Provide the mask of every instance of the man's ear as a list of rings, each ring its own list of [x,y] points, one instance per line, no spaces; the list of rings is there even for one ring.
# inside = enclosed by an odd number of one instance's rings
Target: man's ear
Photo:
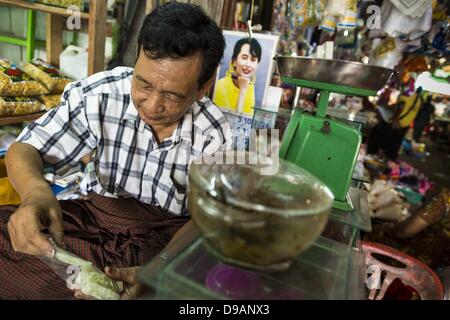
[[[216,70],[211,78],[205,83],[202,86],[198,92],[196,99],[199,100],[201,100],[210,90],[210,89],[216,78],[217,72],[217,68]]]

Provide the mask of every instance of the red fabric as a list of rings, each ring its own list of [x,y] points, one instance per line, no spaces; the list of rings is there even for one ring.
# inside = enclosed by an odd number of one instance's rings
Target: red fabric
[[[92,262],[103,271],[106,266],[126,267],[144,264],[164,248],[178,229],[187,222],[188,218],[176,216],[163,212],[160,208],[141,203],[134,199],[115,199],[92,194],[89,200],[73,200],[60,202],[63,215],[64,233],[64,248],[83,258]],[[58,276],[49,266],[37,257],[15,252],[12,247],[7,229],[7,223],[11,214],[16,210],[17,206],[1,206],[0,211],[0,299],[73,299],[73,293],[67,289],[65,281]]]
[[[416,290],[410,286],[406,285],[405,286],[401,280],[397,278],[391,284],[386,291],[385,295],[383,296],[383,300],[417,300],[420,296]]]

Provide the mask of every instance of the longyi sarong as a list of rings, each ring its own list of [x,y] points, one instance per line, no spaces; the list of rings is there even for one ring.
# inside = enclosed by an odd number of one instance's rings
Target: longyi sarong
[[[83,258],[92,262],[102,271],[107,266],[124,267],[139,266],[143,265],[164,248],[178,229],[186,223],[189,218],[175,216],[163,211],[158,207],[141,203],[134,199],[117,199],[90,194],[88,200],[77,200],[59,201],[63,215],[64,237],[63,244],[64,248]],[[16,210],[18,206],[0,206],[0,299],[73,299],[73,292],[67,288],[65,280],[60,277],[47,264],[37,257],[15,252],[11,244],[7,227],[7,223],[11,214]]]

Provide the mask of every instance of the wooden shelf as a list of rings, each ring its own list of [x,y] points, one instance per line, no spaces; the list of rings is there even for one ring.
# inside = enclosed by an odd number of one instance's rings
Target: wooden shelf
[[[88,21],[88,33],[89,37],[88,50],[88,76],[105,69],[104,61],[105,55],[105,42],[107,27],[107,3],[103,0],[89,0],[89,13],[80,12],[80,17]],[[64,24],[63,18],[72,14],[64,8],[57,7],[38,3],[32,3],[24,1],[0,0],[0,5],[4,5],[48,13],[46,25],[47,29],[46,40],[47,62],[57,67],[59,66],[59,56],[63,49],[62,31]]]
[[[9,6],[18,7],[26,9],[30,9],[47,13],[55,14],[59,15],[66,16],[66,17],[71,15],[71,13],[67,11],[67,9],[60,7],[53,6],[40,3],[35,3],[27,2],[22,0],[16,1],[18,0],[0,0],[0,4]],[[80,17],[84,19],[89,19],[89,14],[84,12],[80,12]]]
[[[42,116],[46,111],[36,113],[27,115],[14,116],[4,117],[0,117],[0,126],[5,125],[18,124],[24,122],[30,122],[35,120]]]

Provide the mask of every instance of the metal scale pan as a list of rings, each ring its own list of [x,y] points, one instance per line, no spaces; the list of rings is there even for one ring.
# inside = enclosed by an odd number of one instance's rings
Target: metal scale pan
[[[384,86],[394,73],[392,69],[355,62],[347,61],[300,57],[276,57],[278,66],[283,82],[309,88],[339,93],[347,95],[362,96],[375,96],[377,92]]]

